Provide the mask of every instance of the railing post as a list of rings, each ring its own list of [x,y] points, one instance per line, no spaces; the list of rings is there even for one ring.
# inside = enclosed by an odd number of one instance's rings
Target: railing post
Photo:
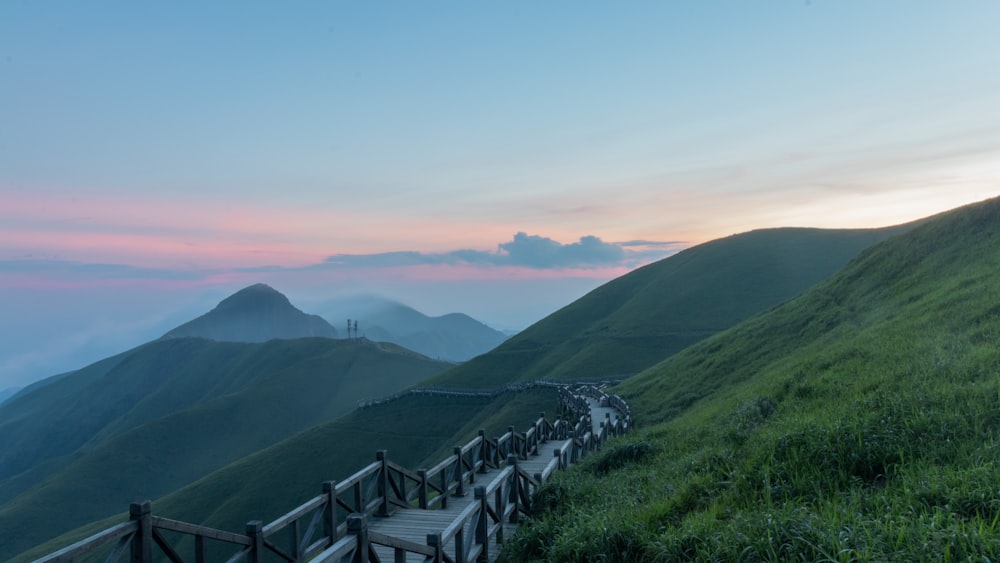
[[[506,509],[506,502],[501,485],[494,492],[494,506],[495,512],[501,524],[498,528],[497,533],[497,538],[496,540],[498,544],[502,543],[504,538],[503,533],[504,528],[502,524],[503,524],[504,513]]]
[[[354,505],[354,510],[363,513],[367,511],[367,503],[369,499],[365,498],[365,492],[362,487],[361,481],[360,480],[352,486]]]
[[[553,451],[554,456],[557,460],[557,469],[561,470],[565,468],[564,464],[564,460],[560,448]]]
[[[205,536],[199,534],[195,536],[195,563],[204,563],[208,560],[206,547],[205,540]]]
[[[455,563],[467,563],[466,560],[467,556],[465,548],[465,541],[464,537],[465,531],[465,526],[463,525],[456,530],[453,540],[454,544],[454,552],[455,556],[454,559]]]
[[[356,536],[357,540],[357,546],[352,563],[369,563],[369,552],[370,548],[368,534],[367,521],[363,514],[353,513],[347,516],[347,534]]]
[[[427,509],[428,503],[428,488],[427,469],[418,469],[417,473],[420,479],[420,482],[418,486],[418,496],[419,508],[423,509]]]
[[[478,434],[480,441],[480,462],[479,473],[488,473],[487,461],[489,452],[488,441],[486,437],[485,430],[479,429]]]
[[[439,563],[444,561],[443,552],[443,547],[441,544],[441,533],[430,533],[426,535],[426,542],[435,552],[431,560],[434,563]]]
[[[540,424],[542,433],[539,440],[542,444],[543,443],[548,441],[548,430],[545,418],[545,413],[544,411],[540,413]]]
[[[474,496],[480,506],[480,511],[475,533],[475,542],[482,547],[481,555],[477,558],[481,561],[489,561],[489,549],[488,532],[489,526],[488,501],[485,486],[477,486],[474,490]]]
[[[459,497],[465,496],[464,487],[464,471],[462,453],[462,448],[457,446],[452,450],[455,457],[455,480],[457,484],[454,496]]]
[[[152,547],[153,543],[152,528],[151,502],[147,500],[140,503],[134,503],[130,504],[130,520],[138,522],[138,527],[131,544],[131,563],[152,563]]]
[[[441,491],[440,496],[441,500],[441,504],[440,509],[447,509],[447,501],[450,495],[448,493],[449,485],[447,477],[447,471],[442,471],[439,473],[440,477],[440,483]]]
[[[324,535],[329,541],[329,546],[337,541],[338,528],[337,515],[336,484],[334,481],[327,481],[322,483],[322,491],[326,501],[323,513],[323,525]]]
[[[251,538],[250,552],[247,559],[248,563],[261,563],[263,556],[263,524],[259,519],[246,523],[246,534]]]
[[[378,508],[377,515],[383,517],[389,516],[389,490],[388,481],[389,477],[388,473],[387,454],[387,450],[376,450],[376,460],[380,462],[379,474],[377,484],[377,493],[381,499]]]
[[[518,513],[521,494],[521,479],[518,470],[518,457],[514,454],[510,454],[507,459],[507,465],[513,467],[512,476],[512,481],[509,493],[509,501],[514,504],[514,509],[511,514],[509,522],[513,524],[518,523],[519,517]]]

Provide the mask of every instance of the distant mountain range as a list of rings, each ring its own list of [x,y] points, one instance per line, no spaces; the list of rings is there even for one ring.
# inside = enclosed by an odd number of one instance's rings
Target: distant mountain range
[[[511,382],[544,379],[580,380],[628,377],[701,340],[795,296],[834,273],[868,247],[911,228],[913,224],[881,229],[828,229],[786,228],[758,230],[711,241],[638,269],[600,287],[507,340],[495,350],[450,370],[427,384],[463,387],[499,387]]]
[[[890,229],[862,230],[775,229],[751,232],[705,243],[610,282],[522,332],[487,353],[446,371],[436,378],[423,379],[427,384],[493,388],[512,382],[546,378],[571,380],[623,375],[642,371],[685,347],[784,302],[839,270],[867,247],[912,228],[912,224]],[[343,475],[357,467],[342,465],[319,444],[373,448],[398,443],[372,429],[389,428],[398,435],[404,421],[408,440],[417,440],[432,427],[436,441],[449,445],[467,439],[476,429],[458,418],[460,413],[416,397],[393,407],[353,412],[349,424],[327,423],[218,470],[168,496],[174,517],[189,518],[211,525],[226,525],[273,512],[275,505],[290,508],[297,499],[272,499],[275,490],[315,490],[317,474]],[[37,487],[0,508],[0,534],[16,528],[18,533],[32,533],[27,525],[52,518],[48,511],[34,513],[32,507],[43,507],[83,493],[73,489],[91,481],[66,472],[61,486]],[[246,393],[270,397],[278,389],[301,389],[285,382],[266,365],[282,357],[281,346],[308,340],[272,341],[273,352],[245,362],[260,366],[253,378],[274,382],[265,391],[247,382]],[[360,332],[373,336],[379,317],[375,312],[328,311],[345,324],[348,317],[359,319]],[[506,400],[474,407],[485,413],[505,408]],[[86,521],[82,514],[67,514],[61,528]],[[371,456],[371,451],[344,457],[344,463],[356,463],[359,455]],[[262,476],[254,468],[277,468],[283,470]],[[19,551],[14,547],[0,551],[0,560]],[[319,449],[323,449],[323,468],[314,467]],[[27,546],[44,539],[35,536],[17,544]],[[450,424],[460,435],[442,438]],[[159,346],[190,341],[182,339],[156,342]],[[397,311],[383,318],[406,318],[408,314]],[[120,501],[107,511],[122,510],[128,501]],[[299,400],[316,400],[315,394],[305,392]],[[236,384],[227,377],[220,390]],[[155,362],[169,364],[170,353]],[[240,483],[239,492],[227,489],[233,483]],[[8,484],[0,481],[0,499]],[[252,424],[246,427],[247,435],[257,431]],[[194,426],[211,428],[210,420]],[[0,426],[7,407],[0,407]],[[346,347],[357,343],[338,341]],[[173,455],[187,455],[176,448]]]
[[[462,362],[489,351],[509,337],[462,313],[431,317],[398,302],[371,296],[360,296],[332,301],[321,307],[322,315],[308,314],[291,305],[286,296],[266,284],[257,284],[241,290],[219,303],[215,309],[166,333],[162,338],[199,337],[220,341],[243,342],[263,342],[273,339],[288,339],[315,336],[330,338],[347,338],[347,318],[357,324],[360,335],[374,341],[394,343],[429,357],[451,362]]]
[[[372,340],[395,343],[430,357],[453,362],[463,362],[491,350],[506,340],[508,336],[462,313],[453,313],[435,317],[431,317],[400,303],[371,296],[358,296],[330,302],[321,307],[321,315],[332,324],[342,323],[346,330],[347,319],[358,322],[359,333]]]
[[[304,313],[292,305],[286,296],[265,284],[255,284],[239,291],[222,301],[211,311],[177,327],[166,334],[161,338],[200,337],[218,341],[243,342],[263,342],[273,339],[288,339],[308,337],[338,338],[338,331],[321,317]]]
[[[904,226],[892,229],[854,230],[779,229],[753,232],[709,242],[618,278],[543,320],[485,354],[427,380],[427,384],[493,388],[512,382],[542,378],[583,379],[639,372],[687,346],[784,302],[837,271],[868,247],[912,227]],[[472,404],[450,398],[446,401],[413,396],[375,408],[355,411],[348,416],[311,429],[222,468],[154,502],[168,516],[233,529],[250,518],[274,517],[314,494],[321,480],[346,476],[378,448],[390,448],[390,456],[418,463],[417,454],[404,444],[423,445],[429,457],[435,447],[463,442],[489,423],[469,420],[469,410],[486,415],[508,409],[516,400],[506,396],[492,401],[478,399]],[[549,407],[541,405],[520,416],[528,418]],[[87,532],[78,530],[59,541],[60,545]],[[0,510],[0,531],[6,519]],[[240,483],[238,491],[232,490],[232,483]],[[319,444],[338,444],[334,449]]]
[[[170,332],[165,337],[69,373],[58,375],[25,388],[0,406],[0,561],[54,533],[116,512],[135,498],[159,497],[218,468],[318,424],[335,419],[356,407],[358,401],[396,392],[443,371],[452,364],[431,359],[390,343],[315,337],[295,338],[291,336],[321,332],[336,334],[325,320],[298,311],[285,297],[268,286],[258,285],[237,292],[209,313]],[[30,525],[47,512],[45,527]],[[235,338],[252,338],[258,342],[218,341]]]

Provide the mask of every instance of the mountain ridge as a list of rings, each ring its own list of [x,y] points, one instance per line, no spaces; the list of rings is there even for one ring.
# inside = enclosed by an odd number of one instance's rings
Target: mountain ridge
[[[358,332],[373,340],[391,342],[413,350],[426,356],[452,362],[463,362],[489,351],[507,339],[507,335],[494,329],[464,313],[449,313],[437,316],[430,316],[400,302],[371,296],[352,297],[324,305],[322,316],[332,324],[335,319],[350,318],[360,323]]]
[[[553,484],[575,500],[572,511],[557,509],[519,530],[506,555],[513,560],[566,561],[581,553],[610,553],[615,560],[859,560],[864,561],[985,560],[997,557],[1000,538],[996,489],[1000,470],[995,462],[1000,430],[1000,349],[997,345],[1000,327],[1000,197],[930,217],[906,233],[869,248],[834,276],[799,296],[672,356],[615,387],[629,402],[639,430],[616,452],[621,460],[629,447],[644,450],[608,472],[587,468]],[[617,494],[586,494],[612,487]]]
[[[337,338],[338,331],[320,316],[308,314],[295,307],[284,294],[265,284],[259,283],[244,288],[223,300],[212,310],[167,332],[160,339],[184,337],[201,337],[219,341],[250,342],[262,342],[273,339],[287,339],[309,337]]]
[[[490,354],[473,359],[437,377],[427,384],[461,387],[497,387],[508,383],[512,373],[519,382],[536,379],[563,379],[570,380],[620,378],[633,375],[688,346],[794,296],[838,270],[869,246],[912,228],[917,222],[878,229],[822,229],[796,228],[762,229],[710,241],[643,267],[607,283],[507,340]]]

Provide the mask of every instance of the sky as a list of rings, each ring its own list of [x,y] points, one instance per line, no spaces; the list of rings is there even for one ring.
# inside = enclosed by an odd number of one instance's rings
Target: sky
[[[337,296],[374,294],[398,300],[434,316],[459,310],[504,331],[522,329],[608,280],[702,242],[752,229],[791,226],[865,228],[898,224],[997,195],[1000,183],[1000,3],[984,0],[803,0],[628,2],[164,2],[8,0],[0,4],[0,390],[73,369],[159,336],[247,284],[267,282],[310,313]]]

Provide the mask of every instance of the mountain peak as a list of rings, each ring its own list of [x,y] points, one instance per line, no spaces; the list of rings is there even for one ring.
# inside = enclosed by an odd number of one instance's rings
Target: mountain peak
[[[215,309],[223,311],[251,307],[251,308],[264,307],[288,308],[297,310],[285,295],[265,283],[257,283],[240,290],[221,301]]]
[[[261,342],[273,339],[285,339],[315,336],[336,338],[337,333],[333,326],[318,316],[306,314],[294,306],[285,295],[268,285],[259,283],[242,289],[223,300],[211,311],[168,332],[163,338],[199,337],[222,341]]]

